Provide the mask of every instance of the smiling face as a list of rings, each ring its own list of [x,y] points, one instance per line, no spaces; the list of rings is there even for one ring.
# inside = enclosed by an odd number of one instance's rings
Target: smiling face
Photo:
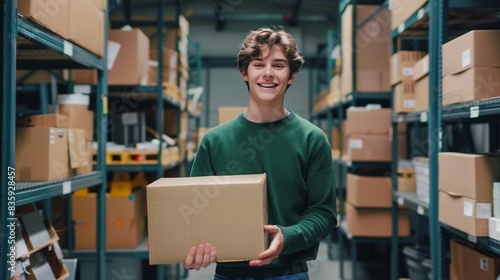
[[[281,105],[284,103],[284,96],[288,85],[292,84],[295,78],[295,74],[290,75],[290,67],[286,57],[282,49],[277,45],[273,45],[270,47],[261,47],[261,55],[257,58],[251,60],[246,71],[242,72],[243,79],[248,83],[250,97],[250,101],[255,103]]]

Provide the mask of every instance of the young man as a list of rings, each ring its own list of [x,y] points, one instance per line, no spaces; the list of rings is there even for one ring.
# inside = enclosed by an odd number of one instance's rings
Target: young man
[[[238,56],[239,69],[248,88],[248,106],[246,112],[227,122],[211,129],[203,138],[193,165],[191,176],[226,175],[266,173],[268,190],[268,218],[270,225],[266,225],[263,230],[269,233],[271,241],[268,249],[260,253],[259,258],[248,262],[217,263],[215,279],[308,279],[307,261],[315,259],[320,241],[330,233],[337,222],[336,214],[333,165],[330,145],[322,130],[285,108],[284,102],[286,90],[293,82],[304,61],[299,54],[295,41],[290,34],[282,30],[277,31],[267,28],[261,28],[248,34],[241,46]],[[207,243],[190,249],[184,265],[186,268],[199,270],[216,261],[216,248]]]

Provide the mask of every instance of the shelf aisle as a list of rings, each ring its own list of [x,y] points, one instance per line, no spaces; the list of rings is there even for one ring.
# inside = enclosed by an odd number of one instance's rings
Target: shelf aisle
[[[34,23],[17,13],[16,1],[2,1],[3,26],[3,47],[2,58],[4,62],[2,72],[2,159],[1,163],[2,171],[2,209],[2,232],[6,237],[10,234],[5,224],[15,213],[6,210],[12,201],[8,195],[8,186],[13,187],[14,176],[7,177],[7,172],[15,169],[16,101],[16,69],[46,69],[89,68],[98,70],[98,90],[100,95],[96,97],[96,127],[98,144],[105,142],[107,124],[105,103],[107,99],[107,56],[100,57],[71,42],[66,40]],[[63,195],[70,194],[75,191],[86,187],[97,186],[98,194],[97,212],[98,214],[96,236],[105,236],[105,204],[104,197],[106,180],[105,145],[99,145],[96,171],[84,174],[53,181],[21,182],[15,182],[15,207]],[[97,262],[97,279],[104,279],[105,265],[105,243],[98,237],[97,249],[93,252]],[[6,261],[1,263],[1,274],[10,278]],[[18,42],[37,47],[26,49],[18,49]],[[3,238],[2,243],[2,252],[7,252],[7,238]],[[107,47],[105,43],[102,50],[106,55]],[[107,10],[103,15],[107,20]],[[107,38],[107,31],[102,35]]]

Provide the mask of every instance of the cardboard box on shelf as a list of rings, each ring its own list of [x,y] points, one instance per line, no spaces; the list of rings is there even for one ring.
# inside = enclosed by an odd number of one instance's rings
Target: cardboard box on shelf
[[[391,89],[389,81],[389,67],[388,62],[390,58],[391,48],[390,21],[390,15],[388,10],[384,10],[372,18],[362,28],[357,31],[356,44],[356,50],[352,50],[354,45],[352,41],[353,29],[353,9],[352,5],[348,5],[345,11],[342,15],[342,54],[341,95],[345,96],[353,92],[353,69],[352,52],[356,51],[356,92],[389,92]],[[370,14],[380,7],[376,5],[358,5],[356,8],[357,24],[363,22]]]
[[[169,49],[176,50],[178,49],[178,41],[180,37],[179,33],[181,32],[176,29],[168,28],[164,28],[166,29],[163,29],[163,35],[164,47]],[[153,49],[158,49],[159,47],[158,37],[157,32],[157,28],[155,27],[145,27],[140,29],[150,38],[150,47]]]
[[[351,135],[348,139],[347,147],[348,151],[347,153],[351,161],[359,161],[382,162],[391,162],[391,139],[389,135]]]
[[[59,108],[60,113],[68,118],[68,128],[80,128],[85,130],[85,137],[87,141],[93,141],[94,127],[94,111],[80,111],[72,110],[72,105],[71,107],[60,105]]]
[[[266,174],[251,174],[250,175],[212,176],[176,178],[163,178],[156,181],[147,186],[149,253],[150,264],[161,264],[180,263],[184,261],[187,253],[191,247],[208,242],[217,248],[217,261],[243,261],[257,258],[258,254],[267,248],[266,237],[263,231],[263,227],[267,222],[267,187]]]
[[[60,1],[52,5],[43,1],[28,0],[18,1],[18,10],[20,14],[38,23],[65,39],[69,40],[97,55],[102,57],[104,49],[104,12],[95,7],[92,3],[86,0],[70,1]]]
[[[428,76],[429,68],[429,55],[426,55],[416,63],[415,63],[414,67],[415,71],[413,76],[413,80],[415,83],[415,111],[422,111],[428,109],[429,101],[429,80]]]
[[[345,216],[349,232],[352,236],[367,237],[388,237],[392,236],[392,214],[391,209],[363,208],[358,208],[349,203],[345,203]],[[410,232],[409,212],[404,209],[399,209],[398,214],[398,233],[400,237],[409,236]]]
[[[23,1],[17,1],[18,9],[19,14],[23,15],[23,16],[32,20],[43,26],[48,26],[50,19],[48,12],[46,10],[44,1],[30,0]]]
[[[413,168],[398,167],[398,191],[401,192],[416,192],[416,181],[415,172]]]
[[[233,106],[231,107],[219,107],[218,110],[218,124],[221,124],[232,119],[236,117],[240,114],[244,112],[248,108],[245,106]]]
[[[392,55],[390,59],[391,76],[390,81],[391,85],[395,85],[402,81],[413,81],[413,77],[415,73],[415,64],[427,54],[425,52],[415,51],[399,51]]]
[[[393,95],[394,93],[394,99],[393,103],[394,108],[394,112],[399,113],[410,112],[415,111],[416,106],[415,91],[415,83],[412,81],[404,81],[397,84],[394,88]]]
[[[488,220],[491,216],[492,208],[492,199],[474,199],[453,193],[440,190],[439,193],[439,221],[455,228],[470,235],[480,237],[488,236]]]
[[[389,135],[391,127],[391,108],[381,108],[371,109],[364,107],[350,107],[347,111],[346,116],[348,124],[344,132],[348,135],[363,134],[374,134]]]
[[[495,50],[500,49],[500,30],[473,30],[442,45],[442,76],[444,77],[454,73],[457,73],[473,67],[500,67],[500,53]]]
[[[451,104],[484,99],[500,96],[500,83],[498,79],[500,76],[500,67],[473,67],[464,71],[451,74],[442,78],[442,105],[447,105]]]
[[[493,200],[493,182],[500,180],[500,157],[492,155],[490,156],[483,155],[448,152],[439,153],[439,190],[446,191],[474,199],[482,199]]]
[[[89,148],[89,142],[85,136],[85,130],[83,129],[68,128],[68,149],[70,161],[69,161],[71,169],[83,168],[87,168],[92,166],[92,150],[91,145]],[[74,172],[76,173],[76,169]]]
[[[120,50],[115,61],[112,69],[108,73],[108,85],[139,85],[143,76],[147,73],[148,67],[148,63],[150,56],[150,42],[148,37],[139,29],[123,30],[118,29],[109,31],[109,40],[119,43],[121,45]]]
[[[178,56],[178,52],[172,49],[164,48],[163,55],[164,62],[163,71],[163,82],[170,83],[176,85],[177,83],[177,76]],[[151,48],[150,51],[150,59],[156,61],[158,60],[158,50]],[[154,76],[154,83],[152,84],[156,84],[157,78],[158,77]]]
[[[79,0],[77,1],[67,1],[69,8],[69,15],[67,21],[67,26],[68,30],[67,39],[74,42],[93,53],[101,57],[104,55],[104,27],[105,29],[104,20],[104,12],[86,0]]]
[[[398,26],[406,20],[412,15],[420,9],[428,0],[391,0],[389,6],[391,13],[391,30],[398,28]]]
[[[106,195],[106,248],[135,248],[144,239],[145,233],[145,223],[142,202],[144,201],[141,196],[145,195],[142,189],[136,189],[130,196],[116,196]],[[72,197],[73,209],[73,219],[75,222],[75,249],[96,249],[96,193],[90,193],[86,196],[79,196],[75,195]]]
[[[41,127],[31,127],[27,128],[18,128],[16,131],[16,181],[45,181],[65,178],[69,176],[69,165],[68,146],[67,129],[63,128]]]
[[[476,279],[487,280],[496,280],[500,272],[500,258],[496,255],[492,253],[475,246],[468,242],[455,239],[450,239],[450,275],[454,275],[454,277],[449,279],[472,280]]]
[[[19,127],[68,127],[68,119],[66,116],[58,114],[38,114],[40,115],[35,115],[19,118],[16,125]]]
[[[392,205],[392,189],[390,177],[385,177],[363,176],[347,173],[347,182],[346,186],[347,190],[347,202],[358,208],[390,208]]]

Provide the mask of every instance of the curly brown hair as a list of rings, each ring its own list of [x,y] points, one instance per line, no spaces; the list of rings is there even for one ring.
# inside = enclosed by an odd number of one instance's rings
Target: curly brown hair
[[[283,30],[274,30],[270,28],[264,27],[254,31],[250,31],[242,43],[237,58],[239,70],[242,74],[246,72],[251,61],[261,56],[261,47],[267,48],[276,45],[280,46],[287,58],[290,69],[290,77],[294,74],[298,72],[304,63],[304,59],[299,53],[296,43],[291,34]]]

